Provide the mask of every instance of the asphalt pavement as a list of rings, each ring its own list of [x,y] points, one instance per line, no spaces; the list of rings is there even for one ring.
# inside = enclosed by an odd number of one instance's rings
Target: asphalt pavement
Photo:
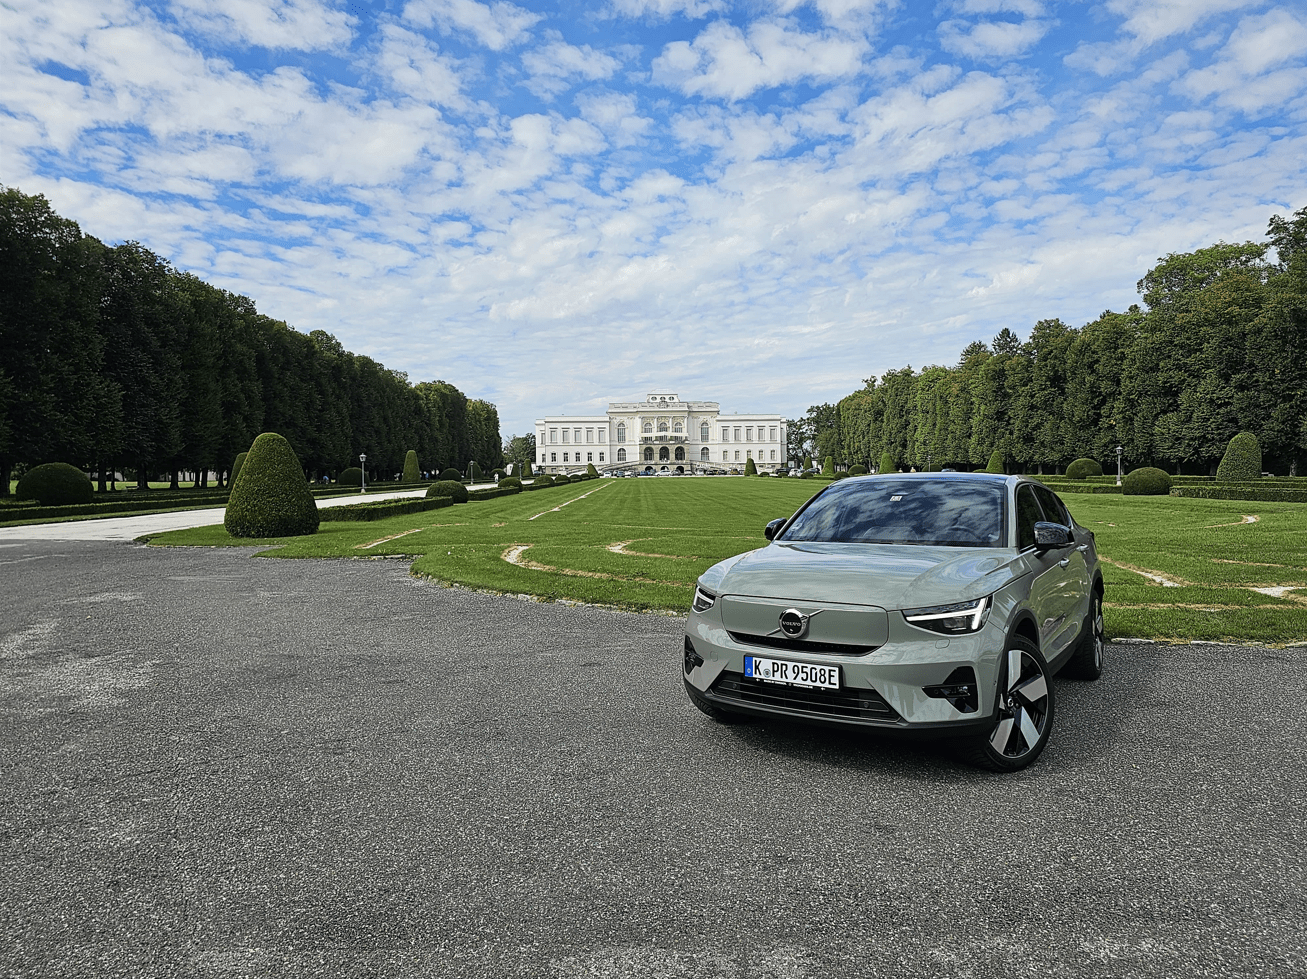
[[[447,589],[410,577],[405,560],[301,561],[254,558],[247,549],[153,549],[123,542],[0,542],[0,847],[0,975],[18,977],[679,977],[1038,976],[1307,976],[1304,784],[1307,767],[1307,651],[1207,646],[1110,646],[1107,673],[1097,684],[1057,681],[1054,739],[1034,768],[1010,777],[971,770],[942,748],[788,725],[718,726],[693,710],[679,685],[681,621]]]

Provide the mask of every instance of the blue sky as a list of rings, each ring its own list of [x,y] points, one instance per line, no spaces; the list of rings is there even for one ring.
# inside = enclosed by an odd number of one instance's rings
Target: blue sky
[[[953,363],[966,343],[1057,316],[1074,325],[1136,301],[1134,283],[1163,253],[1262,236],[1269,216],[1307,206],[1307,12],[1301,4],[1245,0],[1049,3],[1032,0],[946,0],[935,5],[856,0],[603,0],[590,4],[463,0],[39,0],[6,0],[0,12],[0,183],[47,195],[56,209],[107,242],[133,239],[305,332],[321,328],[415,380],[442,378],[499,405],[504,434],[526,431],[538,414],[587,412],[658,389],[722,402],[723,410],[801,413],[808,405],[839,398],[889,368]]]

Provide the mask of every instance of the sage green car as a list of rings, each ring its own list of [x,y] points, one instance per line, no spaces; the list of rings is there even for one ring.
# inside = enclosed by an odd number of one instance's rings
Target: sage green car
[[[693,703],[713,719],[727,723],[748,716],[925,734],[957,739],[977,764],[1005,772],[1033,763],[1048,742],[1054,720],[1054,674],[1096,680],[1103,668],[1103,583],[1092,532],[1077,524],[1056,494],[1036,480],[987,474],[925,473],[855,477],[834,482],[793,515],[767,524],[768,546],[720,562],[700,576],[684,634],[684,685]]]

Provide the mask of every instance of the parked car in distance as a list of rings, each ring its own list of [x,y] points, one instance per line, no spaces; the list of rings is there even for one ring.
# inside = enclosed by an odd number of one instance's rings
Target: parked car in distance
[[[835,480],[790,517],[773,520],[764,528],[769,545],[719,562],[699,577],[685,628],[683,684],[692,702],[707,715],[724,723],[751,716],[954,738],[977,765],[1001,771],[1019,770],[1036,760],[1052,735],[1055,673],[1093,681],[1103,671],[1103,581],[1092,532],[1077,524],[1053,490],[1025,477],[975,473],[899,473]]]

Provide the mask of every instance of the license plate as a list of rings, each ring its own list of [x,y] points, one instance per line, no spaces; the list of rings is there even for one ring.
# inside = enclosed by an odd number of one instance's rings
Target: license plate
[[[751,656],[745,656],[744,661],[745,676],[759,681],[812,688],[839,689],[840,685],[839,666],[818,665]]]

